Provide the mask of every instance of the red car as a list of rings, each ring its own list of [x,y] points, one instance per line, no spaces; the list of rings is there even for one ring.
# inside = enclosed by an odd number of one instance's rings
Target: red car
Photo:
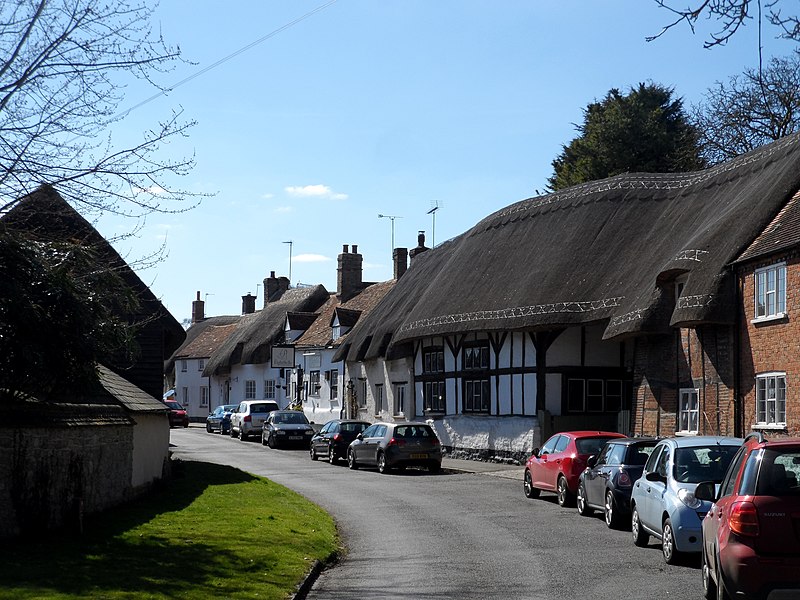
[[[557,493],[559,506],[569,506],[573,504],[578,487],[580,474],[586,468],[589,457],[598,454],[607,440],[614,438],[623,438],[627,436],[615,432],[593,431],[575,431],[558,433],[549,438],[541,448],[534,449],[533,454],[526,463],[524,474],[524,490],[527,498],[537,498],[542,490]]]
[[[189,426],[189,420],[187,412],[181,404],[173,400],[167,400],[163,402],[169,410],[169,422],[170,428],[175,427],[183,427],[185,428]]]
[[[718,491],[713,482],[699,483],[695,491],[695,498],[715,502],[702,522],[702,579],[705,598],[745,598],[752,599],[800,597],[800,460],[800,438],[767,441],[760,432],[748,436],[743,445],[734,457]]]

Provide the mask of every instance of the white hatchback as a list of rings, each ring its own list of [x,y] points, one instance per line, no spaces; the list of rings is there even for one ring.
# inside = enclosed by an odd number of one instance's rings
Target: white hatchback
[[[241,402],[231,415],[231,420],[230,433],[231,437],[238,437],[242,440],[254,435],[261,436],[263,425],[267,418],[270,412],[281,409],[276,401],[266,400],[246,400]]]

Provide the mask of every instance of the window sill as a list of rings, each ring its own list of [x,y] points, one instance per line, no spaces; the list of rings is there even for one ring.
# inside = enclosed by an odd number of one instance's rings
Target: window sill
[[[763,430],[776,431],[787,431],[787,427],[786,424],[775,424],[759,423],[751,426],[751,430],[758,430],[765,431]]]
[[[755,318],[750,321],[752,325],[759,325],[764,324],[784,321],[788,321],[788,313],[779,313],[775,315]]]
[[[695,436],[699,435],[697,431],[679,431],[675,432],[675,437],[688,437]]]

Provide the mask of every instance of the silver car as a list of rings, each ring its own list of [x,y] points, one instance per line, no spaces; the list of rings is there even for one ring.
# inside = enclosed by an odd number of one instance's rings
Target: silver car
[[[403,469],[408,466],[426,466],[429,472],[437,472],[441,469],[442,453],[441,444],[433,429],[425,423],[413,422],[387,423],[374,423],[357,436],[347,449],[348,466],[353,470],[363,465],[375,465],[382,474],[394,468]]]

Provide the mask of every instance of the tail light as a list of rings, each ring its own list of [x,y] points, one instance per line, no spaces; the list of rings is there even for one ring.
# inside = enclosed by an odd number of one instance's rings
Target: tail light
[[[396,438],[392,437],[389,441],[387,445],[388,446],[401,446],[406,444],[405,440],[400,438]]]
[[[739,535],[746,536],[759,536],[759,524],[757,512],[755,505],[752,502],[746,501],[732,503],[728,520],[730,530]]]
[[[440,440],[438,439],[439,438],[434,436],[430,441],[431,443],[431,445],[436,446],[440,445]]]
[[[251,416],[250,415],[246,415],[245,417],[244,415],[243,421],[246,422],[250,423],[252,420]]]
[[[627,488],[631,487],[632,483],[631,479],[628,473],[624,471],[620,471],[617,478],[617,483],[618,487],[623,488]]]
[[[335,441],[339,441],[341,438],[342,437],[340,433],[335,433],[333,437],[334,442]]]

